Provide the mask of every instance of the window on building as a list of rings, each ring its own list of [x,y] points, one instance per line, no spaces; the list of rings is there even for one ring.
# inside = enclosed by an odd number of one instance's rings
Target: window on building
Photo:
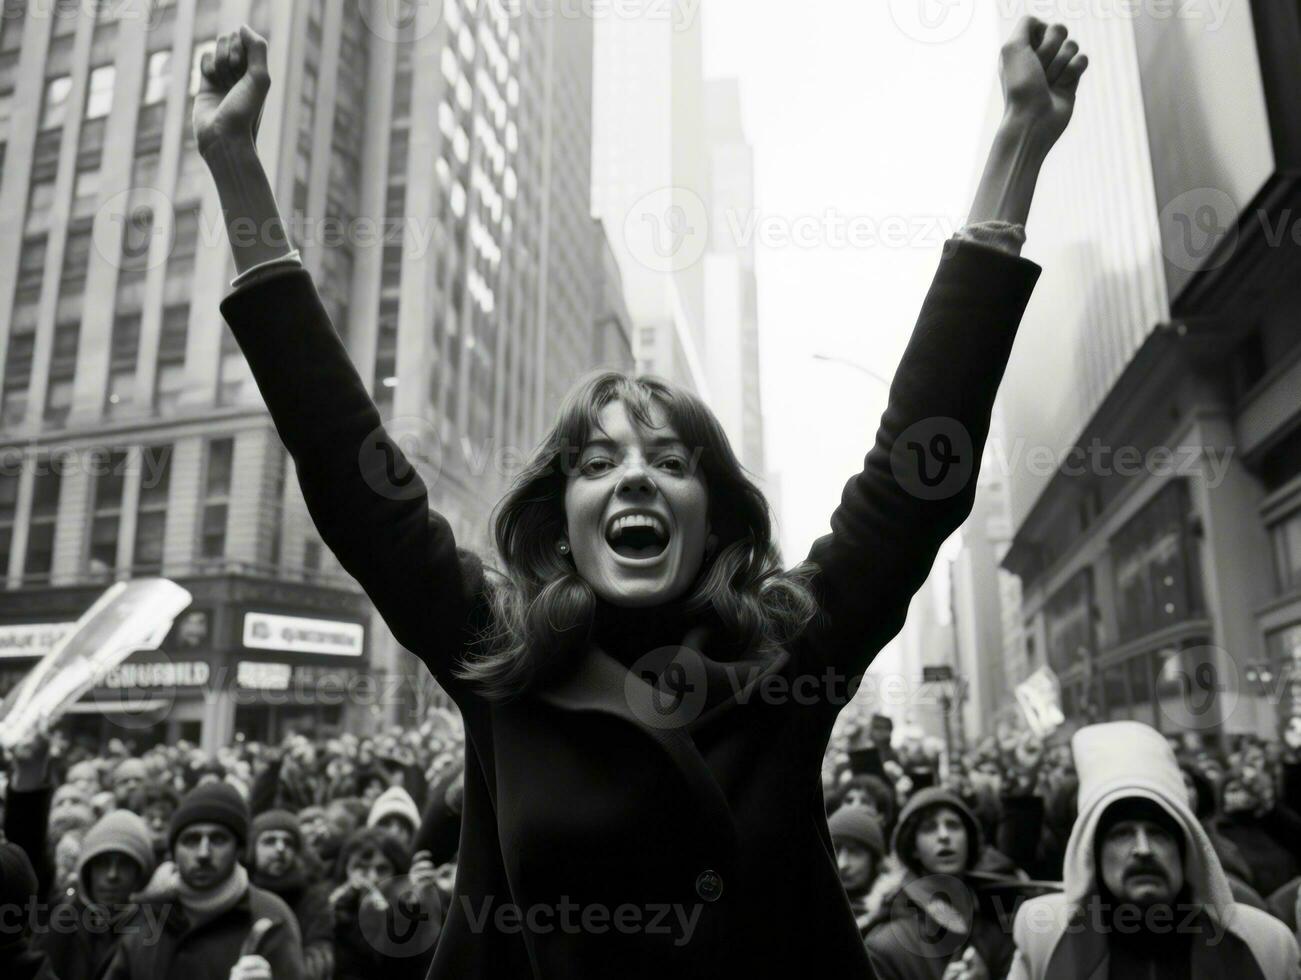
[[[5,91],[0,91],[0,141],[7,140],[9,133],[12,116],[14,94],[12,89]]]
[[[322,556],[322,542],[309,536],[304,542],[303,561],[303,566],[306,577],[310,580],[320,575]]]
[[[22,424],[26,413],[33,361],[35,335],[31,331],[12,335],[9,342],[5,366],[3,392],[3,425],[7,427]]]
[[[19,51],[21,48],[25,18],[25,0],[4,0],[2,9],[3,15],[0,19],[0,54]]]
[[[166,519],[170,486],[173,445],[145,446],[141,451],[140,485],[132,566],[134,573],[155,573],[161,570],[164,552]]]
[[[1092,661],[1098,652],[1093,609],[1093,576],[1091,568],[1084,568],[1049,598],[1044,608],[1048,665],[1059,675]]]
[[[115,317],[112,329],[110,361],[110,375],[105,408],[106,415],[111,418],[118,417],[126,411],[134,400],[134,390],[141,324],[141,313],[122,313]]]
[[[221,358],[219,366],[219,381],[217,395],[217,403],[224,406],[240,404],[247,392],[251,390],[251,373],[247,361],[230,331],[223,330],[221,336]]]
[[[110,112],[115,84],[115,65],[109,64],[93,68],[90,73],[84,111],[84,116],[87,120],[106,117]]]
[[[170,78],[171,50],[166,49],[152,52],[147,62],[146,77],[141,102],[146,106],[164,102],[167,96]]]
[[[7,576],[12,550],[14,529],[16,521],[17,499],[20,481],[20,473],[13,469],[0,473],[0,584]]]
[[[44,416],[46,422],[57,425],[65,422],[71,409],[80,327],[80,321],[70,321],[56,325]]]
[[[1196,543],[1189,531],[1190,505],[1186,481],[1176,479],[1167,486],[1111,539],[1110,545],[1113,561],[1119,639],[1122,643],[1183,621],[1202,609],[1200,574],[1197,565]]]
[[[1279,593],[1286,593],[1301,587],[1301,508],[1271,527],[1270,532],[1273,545],[1277,585]]]
[[[91,458],[93,469],[93,508],[91,516],[90,538],[86,555],[86,571],[90,576],[100,579],[108,579],[116,568],[124,489],[129,456],[125,450],[97,450]]]
[[[176,407],[184,390],[189,308],[188,304],[178,304],[164,308],[155,383],[154,402],[156,414],[166,414]]]
[[[281,558],[283,523],[283,501],[286,482],[288,455],[283,446],[277,442],[271,449],[271,462],[272,472],[270,508],[271,514],[269,552],[269,564],[273,570],[278,570]]]
[[[54,129],[62,126],[65,120],[68,102],[71,92],[72,83],[70,75],[64,75],[47,80],[44,93],[39,129],[43,131]]]
[[[38,460],[33,487],[33,493],[26,551],[23,566],[23,581],[27,584],[48,582],[52,568],[54,537],[60,494],[62,470],[55,461],[47,457]]]
[[[209,440],[207,445],[199,549],[199,558],[208,560],[219,559],[225,556],[227,525],[231,489],[234,441],[232,437]]]
[[[83,221],[69,228],[65,244],[61,277],[61,295],[66,296],[81,291],[84,287],[92,245],[92,231],[93,221]]]

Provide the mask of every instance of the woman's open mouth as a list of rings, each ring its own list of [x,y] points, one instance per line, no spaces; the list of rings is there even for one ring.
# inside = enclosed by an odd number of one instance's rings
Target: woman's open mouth
[[[606,540],[614,552],[623,558],[635,561],[647,561],[658,557],[665,552],[670,538],[667,524],[657,516],[648,514],[634,514],[620,517],[611,522],[607,529]]]

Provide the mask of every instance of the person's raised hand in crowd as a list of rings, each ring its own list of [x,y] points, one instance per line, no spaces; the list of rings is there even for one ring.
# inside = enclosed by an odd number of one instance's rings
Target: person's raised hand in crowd
[[[230,980],[273,980],[270,962],[260,955],[245,955],[240,957],[231,969],[229,976]]]
[[[961,958],[949,963],[946,967],[941,980],[989,980],[990,975],[986,965],[974,946],[968,946]]]
[[[13,759],[13,777],[12,788],[16,791],[26,791],[38,788],[44,785],[49,776],[49,763],[51,755],[51,742],[48,724],[43,721],[31,733],[13,747],[11,754]]]

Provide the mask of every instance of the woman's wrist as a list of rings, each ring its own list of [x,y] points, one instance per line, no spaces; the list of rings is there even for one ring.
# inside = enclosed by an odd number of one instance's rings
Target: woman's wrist
[[[216,185],[238,276],[271,261],[290,257],[295,250],[276,203],[270,184],[251,137],[218,141],[202,156]]]
[[[1004,118],[996,132],[968,220],[968,224],[990,221],[999,221],[1017,225],[1026,223],[1041,168],[1051,146],[1045,139],[1040,128],[1032,118],[1009,112]]]

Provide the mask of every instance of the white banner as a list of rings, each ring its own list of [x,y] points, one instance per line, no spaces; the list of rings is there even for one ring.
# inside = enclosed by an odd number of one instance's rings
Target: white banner
[[[1060,684],[1051,669],[1044,665],[1015,688],[1015,695],[1031,731],[1041,738],[1047,737],[1066,720],[1061,710]]]
[[[315,653],[346,656],[361,656],[364,649],[364,626],[355,623],[290,616],[258,612],[247,612],[244,617],[243,644],[246,648],[306,653]]]
[[[192,602],[189,591],[164,578],[151,577],[116,583],[107,589],[0,705],[0,745],[10,749],[42,724],[52,723],[73,703],[136,650],[156,650],[169,631],[176,616]]]

